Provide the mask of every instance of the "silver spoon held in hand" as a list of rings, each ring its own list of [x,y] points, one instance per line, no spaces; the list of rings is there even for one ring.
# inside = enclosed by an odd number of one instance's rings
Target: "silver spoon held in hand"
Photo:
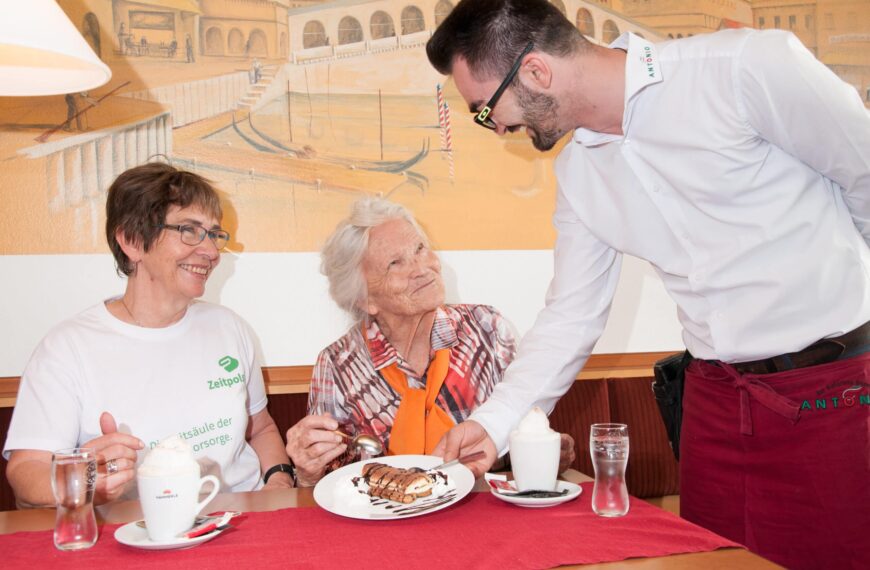
[[[371,456],[377,456],[382,454],[383,450],[381,442],[375,437],[365,434],[359,434],[352,437],[345,433],[338,430],[333,430],[334,433],[349,440],[348,442],[348,446],[362,451]]]

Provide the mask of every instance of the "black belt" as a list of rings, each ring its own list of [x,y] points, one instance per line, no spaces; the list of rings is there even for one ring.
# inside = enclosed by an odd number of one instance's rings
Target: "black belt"
[[[851,331],[837,337],[822,339],[797,352],[785,354],[764,359],[732,364],[735,369],[743,373],[762,374],[773,373],[823,364],[849,358],[870,350],[870,320],[863,325]]]

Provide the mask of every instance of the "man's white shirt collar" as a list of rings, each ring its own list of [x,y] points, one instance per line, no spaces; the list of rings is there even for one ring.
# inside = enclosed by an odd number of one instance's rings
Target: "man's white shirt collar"
[[[634,96],[643,89],[652,84],[658,83],[663,80],[657,50],[654,44],[643,38],[630,32],[625,32],[607,47],[614,49],[622,49],[626,51],[624,104],[622,129],[625,134],[631,116],[632,106]],[[623,139],[623,135],[608,134],[590,130],[581,127],[575,130],[573,138],[577,142],[586,146],[595,146]]]

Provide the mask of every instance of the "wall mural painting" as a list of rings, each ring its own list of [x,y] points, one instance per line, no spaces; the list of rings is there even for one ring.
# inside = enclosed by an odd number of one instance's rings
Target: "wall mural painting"
[[[0,158],[2,162],[0,248],[2,254],[85,253],[105,252],[103,233],[105,189],[122,170],[149,160],[168,160],[215,180],[230,202],[224,222],[236,237],[230,249],[250,251],[314,251],[356,198],[372,194],[390,197],[413,208],[441,249],[538,249],[552,246],[551,216],[555,186],[550,163],[559,149],[540,155],[521,132],[500,138],[474,125],[452,84],[429,68],[424,43],[455,4],[449,0],[96,0],[58,0],[96,53],[113,69],[113,80],[97,90],[57,97],[0,99]],[[790,29],[824,62],[868,99],[870,91],[870,10],[859,0],[551,0],[593,42],[608,43],[627,30],[658,41],[744,26]]]

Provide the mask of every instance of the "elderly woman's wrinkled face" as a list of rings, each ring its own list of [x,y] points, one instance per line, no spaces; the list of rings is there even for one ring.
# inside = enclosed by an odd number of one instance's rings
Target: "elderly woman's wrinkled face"
[[[385,317],[414,317],[435,309],[444,302],[444,287],[442,279],[440,262],[413,226],[404,219],[395,219],[372,228],[369,237],[369,245],[362,265],[368,289],[366,310],[370,315]]]

